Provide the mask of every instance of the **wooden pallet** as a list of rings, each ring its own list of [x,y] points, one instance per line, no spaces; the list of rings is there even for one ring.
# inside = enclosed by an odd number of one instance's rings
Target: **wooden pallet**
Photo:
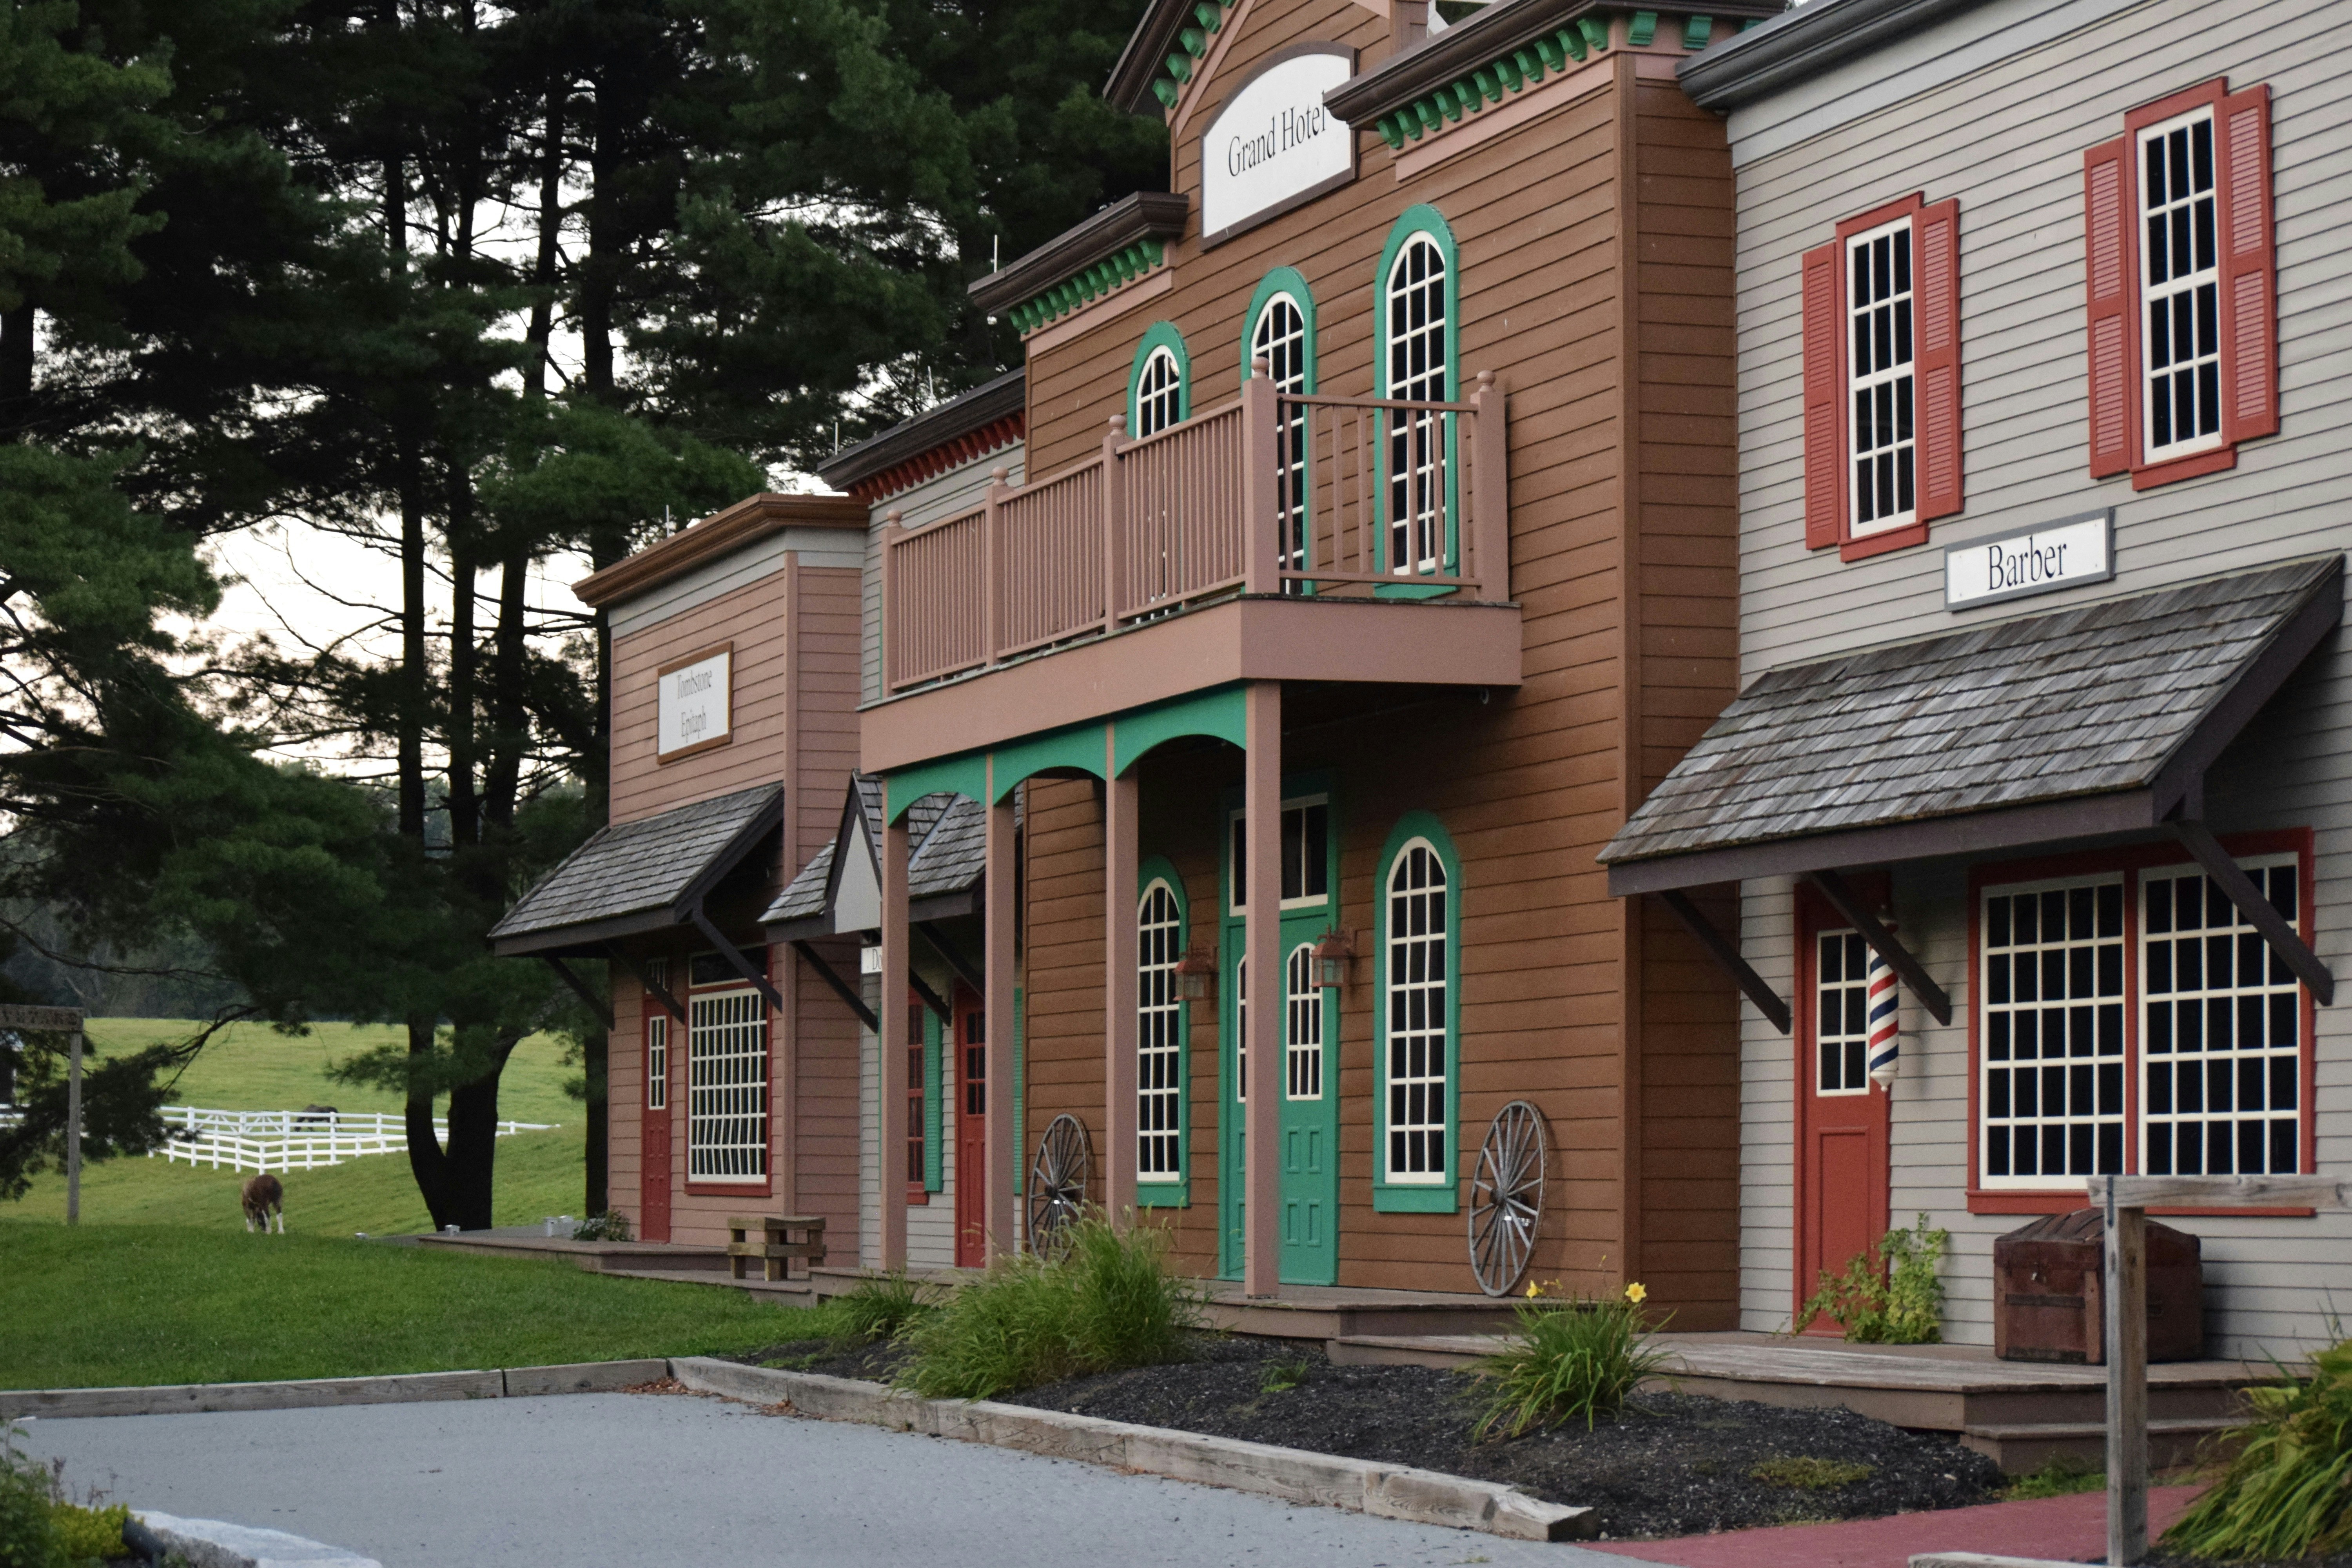
[[[765,1281],[790,1280],[792,1262],[801,1260],[804,1271],[824,1261],[826,1251],[824,1240],[825,1219],[816,1216],[731,1216],[728,1221],[731,1240],[727,1249],[732,1279],[746,1279],[751,1263],[759,1260]],[[761,1239],[749,1239],[755,1232]]]

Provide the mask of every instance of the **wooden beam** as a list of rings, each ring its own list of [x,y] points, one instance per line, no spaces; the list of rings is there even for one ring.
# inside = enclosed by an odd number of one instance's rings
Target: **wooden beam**
[[[820,978],[845,1004],[866,1028],[879,1033],[878,1018],[856,989],[853,987],[805,941],[793,941],[789,945],[814,968]]]
[[[986,987],[983,975],[953,941],[943,932],[935,921],[917,921],[914,926],[963,982],[985,998]]]
[[[2092,1176],[2085,1179],[2090,1206],[2105,1207],[2111,1193],[2117,1206],[2138,1207],[2311,1208],[2316,1210],[2352,1209],[2352,1184],[2316,1174],[2261,1176],[2140,1175]]]
[[[605,998],[598,996],[586,982],[567,965],[561,957],[551,954],[541,954],[542,961],[576,994],[603,1025],[608,1034],[614,1031],[616,1026],[613,1014]]]
[[[698,902],[690,912],[690,920],[706,939],[713,943],[730,968],[761,994],[771,1007],[781,1013],[783,1006],[782,998],[765,974],[746,962],[739,946],[725,938],[709,920]]]
[[[1706,950],[1727,971],[1754,1005],[1783,1036],[1792,1033],[1792,1009],[1747,961],[1731,940],[1718,931],[1681,889],[1667,889],[1656,895],[1678,916]]]
[[[2308,947],[2271,901],[2261,892],[2200,820],[2183,819],[2174,821],[2174,830],[2200,866],[2286,965],[2311,992],[2321,1006],[2332,1004],[2334,986],[2332,972]],[[2310,889],[2305,889],[2302,896],[2311,897]]]
[[[1836,870],[1824,869],[1807,872],[1807,877],[1857,931],[1871,948],[1881,956],[1940,1025],[1950,1025],[1952,1015],[1950,999],[1907,949],[1878,921]]]
[[[908,973],[910,987],[934,1014],[944,1023],[951,1026],[953,1020],[952,1009],[947,1001],[938,994],[910,964]]]
[[[646,994],[650,995],[682,1026],[688,1025],[688,1016],[686,1009],[664,985],[655,981],[648,971],[632,955],[610,942],[604,943],[609,957],[628,970]]]
[[[2106,1416],[2107,1558],[2111,1565],[2137,1564],[2147,1554],[2147,1538],[2148,1447],[2147,1439],[2146,1209],[2115,1204],[2111,1187],[2104,1220],[2105,1353],[2107,1364]]]

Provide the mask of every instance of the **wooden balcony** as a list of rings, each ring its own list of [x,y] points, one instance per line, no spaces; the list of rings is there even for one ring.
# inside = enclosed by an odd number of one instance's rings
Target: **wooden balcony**
[[[1510,602],[1505,395],[1487,374],[1466,402],[1437,403],[1279,395],[1262,374],[1244,382],[1242,397],[1141,440],[1126,439],[1123,416],[1113,418],[1098,455],[1020,488],[1005,485],[1001,468],[982,507],[914,530],[886,523],[882,546],[885,700],[866,712],[865,765],[889,769],[1243,679],[1399,681],[1416,684],[1516,685],[1519,679],[1518,613]]]

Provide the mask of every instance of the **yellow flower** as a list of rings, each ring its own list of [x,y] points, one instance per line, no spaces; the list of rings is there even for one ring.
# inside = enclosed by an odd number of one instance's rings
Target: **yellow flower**
[[[1646,1287],[1637,1281],[1627,1285],[1624,1289],[1624,1296],[1629,1303],[1639,1305],[1646,1300],[1647,1293]]]
[[[1531,1279],[1526,1288],[1525,1296],[1530,1299],[1535,1299],[1541,1295],[1541,1286]]]

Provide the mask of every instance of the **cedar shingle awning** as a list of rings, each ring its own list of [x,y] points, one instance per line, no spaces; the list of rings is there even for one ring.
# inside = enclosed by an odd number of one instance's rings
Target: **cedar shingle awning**
[[[879,834],[884,830],[881,781],[862,775],[852,781],[838,832],[784,888],[761,919],[772,942],[798,942],[871,929],[879,921]],[[910,921],[920,924],[977,912],[985,859],[985,814],[978,802],[960,795],[934,794],[916,801],[906,813],[910,848],[908,874]]]
[[[782,786],[772,784],[685,805],[653,816],[602,828],[521,898],[489,932],[493,950],[500,955],[605,956],[604,942],[697,923],[704,897],[782,824]]]
[[[2341,620],[2344,557],[2334,553],[1884,647],[1773,671],[1758,679],[1732,703],[1601,852],[1612,895],[1665,892],[1754,877],[1797,875],[2152,828],[2201,816],[2204,771]]]

